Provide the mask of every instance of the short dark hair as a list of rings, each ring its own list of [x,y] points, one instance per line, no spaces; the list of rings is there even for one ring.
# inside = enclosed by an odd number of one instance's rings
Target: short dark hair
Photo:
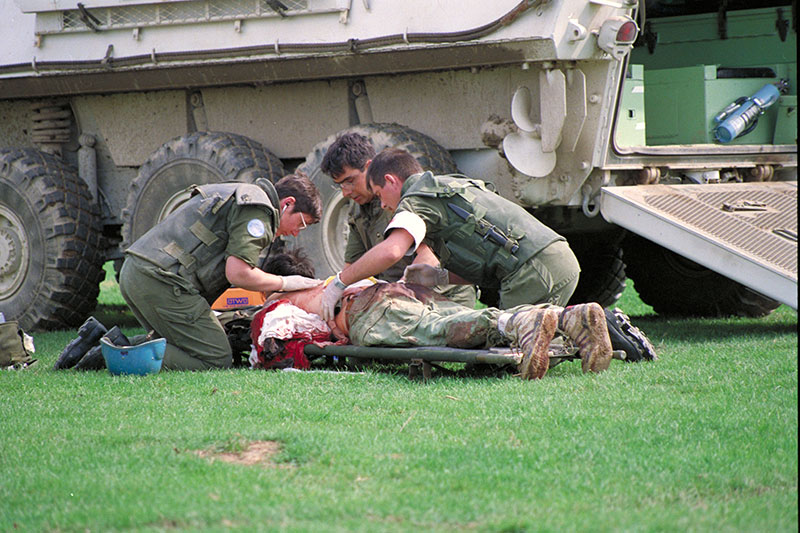
[[[422,167],[412,154],[405,150],[397,148],[386,148],[374,157],[367,171],[367,181],[370,188],[373,184],[383,187],[385,184],[385,174],[391,174],[398,177],[401,181],[405,181],[409,176],[423,172]]]
[[[335,140],[329,147],[322,160],[320,167],[321,171],[333,178],[341,174],[344,170],[345,166],[363,171],[367,162],[376,156],[376,151],[369,139],[357,133],[345,133],[338,136]]]
[[[299,275],[312,278],[315,276],[315,270],[311,261],[307,256],[302,248],[291,250],[287,250],[277,253],[270,254],[262,261],[262,270],[269,273],[280,276]]]
[[[315,223],[320,220],[322,213],[322,201],[319,192],[317,188],[307,175],[301,172],[296,173],[285,176],[275,183],[274,185],[280,199],[286,198],[290,196],[294,197],[296,201],[294,211],[300,212],[309,215],[313,219],[310,223]]]

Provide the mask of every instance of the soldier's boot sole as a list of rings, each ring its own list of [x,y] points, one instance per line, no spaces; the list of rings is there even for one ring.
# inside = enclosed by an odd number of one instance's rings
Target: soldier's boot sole
[[[89,317],[80,327],[78,331],[78,336],[69,343],[61,353],[54,366],[54,370],[72,368],[89,350],[93,346],[97,344],[102,336],[107,333],[107,328],[93,317]]]
[[[88,350],[87,352],[74,367],[75,370],[101,370],[106,367],[104,358],[102,355],[101,345],[97,345]],[[114,326],[104,335],[100,338],[105,338],[116,346],[126,346],[130,345],[130,341],[121,331],[117,326]]]
[[[629,362],[635,362],[643,360],[650,361],[658,359],[655,349],[648,337],[638,328],[632,324],[629,317],[619,309],[605,309],[608,330],[613,350],[621,350],[625,352],[625,360]]]

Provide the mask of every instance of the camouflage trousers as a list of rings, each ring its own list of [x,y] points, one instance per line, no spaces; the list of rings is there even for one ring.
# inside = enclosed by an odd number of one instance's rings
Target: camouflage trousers
[[[479,348],[506,345],[509,340],[498,330],[498,318],[504,313],[512,313],[541,306],[522,305],[508,310],[501,310],[494,308],[472,309],[450,301],[428,288],[416,285],[394,283],[390,284],[381,283],[365,289],[353,301],[347,312],[350,340],[354,345],[367,346],[447,346],[457,348]]]

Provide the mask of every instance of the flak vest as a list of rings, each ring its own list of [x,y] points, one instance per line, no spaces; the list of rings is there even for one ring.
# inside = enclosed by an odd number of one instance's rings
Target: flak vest
[[[408,177],[403,186],[402,197],[416,196],[430,198],[440,203],[448,217],[435,227],[428,225],[426,235],[434,244],[433,248],[443,267],[467,280],[484,287],[500,287],[501,281],[514,272],[529,259],[554,242],[566,239],[539,221],[519,205],[504,198],[489,188],[485,182],[458,175],[434,176],[430,171]]]
[[[206,300],[212,302],[224,292],[230,285],[225,275],[225,252],[229,238],[226,227],[228,213],[234,204],[262,206],[271,214],[272,234],[275,235],[280,217],[277,207],[279,203],[278,195],[271,183],[259,179],[261,185],[242,183],[227,183],[192,186],[190,199],[166,219],[152,228],[124,252],[145,260],[167,271],[178,275],[192,283]]]

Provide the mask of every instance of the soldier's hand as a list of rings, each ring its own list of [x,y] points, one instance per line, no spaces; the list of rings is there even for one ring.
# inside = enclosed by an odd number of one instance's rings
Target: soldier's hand
[[[327,286],[323,292],[321,306],[322,318],[326,321],[333,320],[335,315],[335,308],[341,297],[346,287],[341,281],[338,274]]]
[[[280,290],[282,292],[294,291],[316,287],[322,283],[322,280],[310,278],[298,275],[290,275],[288,276],[281,276],[282,284]]]
[[[445,269],[439,267],[435,267],[427,264],[413,264],[406,267],[403,277],[407,283],[416,284],[431,287],[439,285],[444,285],[449,283],[449,272]]]

